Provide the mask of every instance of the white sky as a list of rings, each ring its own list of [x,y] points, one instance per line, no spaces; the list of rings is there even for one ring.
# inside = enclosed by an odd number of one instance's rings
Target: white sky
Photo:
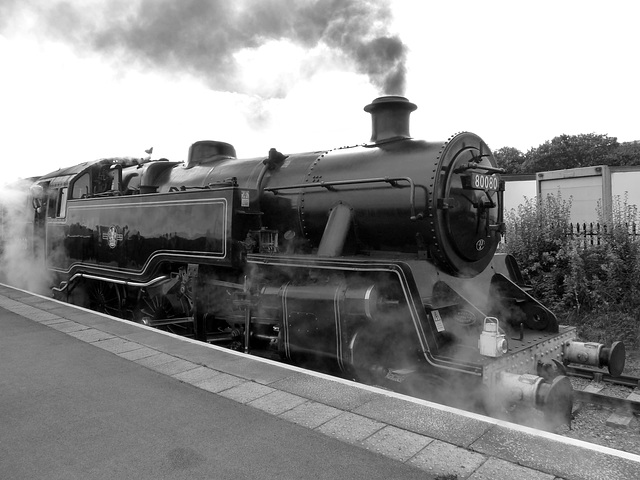
[[[83,161],[112,156],[145,156],[144,149],[154,146],[154,156],[183,161],[192,142],[206,138],[234,143],[239,157],[265,156],[271,147],[289,153],[358,144],[370,140],[370,116],[361,109],[380,93],[347,62],[334,59],[311,75],[303,74],[312,58],[325,58],[322,46],[309,51],[287,42],[272,43],[259,49],[241,51],[235,58],[242,64],[240,81],[249,94],[218,92],[188,74],[153,69],[119,68],[99,54],[79,54],[68,45],[32,28],[28,7],[39,2],[24,0],[23,6],[10,20],[10,28],[0,29],[0,151],[4,180],[39,175]],[[599,133],[617,137],[619,141],[640,140],[640,64],[637,57],[640,44],[640,2],[629,0],[448,1],[392,0],[393,30],[409,48],[406,96],[419,107],[412,115],[411,134],[417,138],[439,142],[464,129],[481,135],[493,150],[507,145],[525,151],[561,134]],[[262,98],[274,79],[287,86],[286,97],[271,100]],[[71,0],[72,4],[86,4],[80,0]]]

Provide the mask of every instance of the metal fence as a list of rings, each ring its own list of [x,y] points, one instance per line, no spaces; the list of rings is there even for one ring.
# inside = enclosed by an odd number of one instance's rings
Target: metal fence
[[[565,225],[555,225],[553,237],[557,239],[563,235],[572,241],[575,246],[586,248],[593,246],[598,246],[606,244],[611,238],[614,233],[618,236],[626,233],[631,241],[636,241],[640,242],[640,225],[634,222],[630,223],[626,223],[612,228],[604,224],[596,222],[591,223],[576,223]],[[498,245],[498,253],[508,253],[509,231],[502,238]],[[514,238],[517,238],[519,234],[517,224],[515,227]],[[540,226],[541,230],[544,228]]]
[[[578,241],[581,246],[600,245],[606,241],[607,237],[612,234],[611,228],[606,225],[598,223],[578,223],[574,224],[570,224],[567,235]],[[628,223],[620,227],[622,232],[626,229],[626,233],[630,236],[633,241],[637,240],[640,235],[637,223]]]

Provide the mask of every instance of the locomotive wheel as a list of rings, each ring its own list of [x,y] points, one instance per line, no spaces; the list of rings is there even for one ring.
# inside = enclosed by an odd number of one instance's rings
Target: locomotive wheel
[[[176,316],[172,305],[168,298],[164,295],[159,294],[151,296],[145,293],[140,300],[140,304],[134,318],[139,323],[150,326],[159,321],[173,318]]]
[[[398,376],[393,372],[401,372],[400,377],[405,378],[407,373],[414,370],[415,363],[410,352],[414,351],[413,346],[402,341],[407,337],[395,329],[387,328],[369,328],[359,329],[352,338],[349,346],[350,354],[348,369],[353,375],[354,379],[358,382],[373,385],[387,386],[391,383],[390,389],[397,390],[397,380],[392,380]]]
[[[122,313],[121,308],[121,295],[117,285],[105,282],[94,281],[89,283],[86,287],[86,291],[89,299],[89,308],[93,310],[113,316],[120,317]]]
[[[353,337],[350,343],[350,369],[356,382],[372,385],[379,385],[383,383],[388,370],[384,367],[385,361],[383,357],[384,347],[380,342],[380,338],[370,331],[365,329],[360,329]]]

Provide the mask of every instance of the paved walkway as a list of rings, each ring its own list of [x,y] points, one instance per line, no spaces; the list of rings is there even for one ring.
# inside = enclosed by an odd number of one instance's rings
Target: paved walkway
[[[101,315],[0,285],[0,479],[182,479],[265,479],[359,479],[534,479],[640,479],[640,457],[575,441],[340,380],[221,349]]]

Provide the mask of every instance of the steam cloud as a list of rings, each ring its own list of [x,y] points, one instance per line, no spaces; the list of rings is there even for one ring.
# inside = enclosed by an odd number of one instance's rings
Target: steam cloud
[[[0,282],[9,284],[35,293],[46,294],[50,292],[49,287],[50,280],[47,275],[43,257],[39,253],[44,251],[39,239],[33,237],[33,219],[34,211],[29,201],[28,189],[32,182],[30,178],[3,187],[0,193]]]
[[[333,54],[339,54],[351,62],[358,73],[366,74],[382,94],[404,94],[406,69],[405,64],[407,48],[398,36],[389,34],[388,26],[392,13],[386,0],[247,0],[241,1],[213,0],[145,0],[131,1],[113,0],[104,8],[101,4],[85,6],[73,5],[69,2],[59,2],[38,7],[38,22],[45,35],[51,35],[83,51],[98,52],[116,60],[129,69],[132,64],[175,73],[188,73],[202,80],[212,88],[232,92],[239,89],[237,78],[239,66],[234,54],[246,49],[257,48],[271,41],[287,41],[304,48],[325,47]],[[314,65],[315,71],[322,68],[323,58]],[[269,78],[269,71],[264,71],[265,78]]]

